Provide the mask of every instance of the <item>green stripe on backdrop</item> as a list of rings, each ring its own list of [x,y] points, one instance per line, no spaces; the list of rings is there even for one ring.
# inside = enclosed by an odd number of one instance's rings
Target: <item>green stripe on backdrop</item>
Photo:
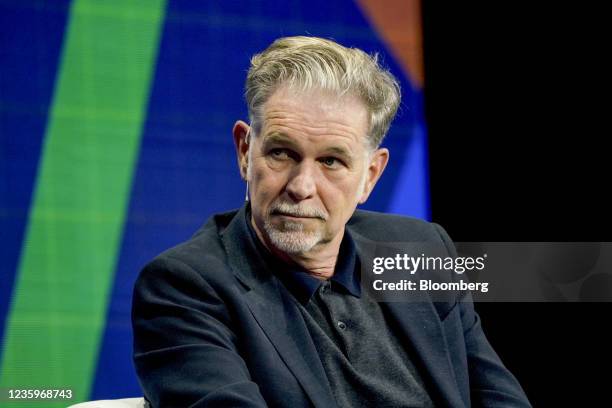
[[[38,388],[65,387],[73,390],[75,402],[87,399],[93,379],[118,255],[129,198],[165,10],[164,0],[115,1],[75,0],[72,5],[53,102],[49,117],[40,165],[5,336],[5,348],[0,374],[0,387]],[[67,406],[67,402],[39,403],[35,406]],[[23,401],[13,406],[23,407]]]

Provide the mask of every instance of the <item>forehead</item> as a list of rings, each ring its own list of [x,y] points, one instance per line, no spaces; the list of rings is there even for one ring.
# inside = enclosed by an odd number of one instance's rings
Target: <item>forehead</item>
[[[368,131],[368,113],[364,103],[357,97],[353,95],[345,95],[339,96],[333,93],[318,89],[306,91],[295,90],[287,86],[282,86],[273,93],[263,107],[262,112],[262,132],[264,136],[268,134],[281,134],[291,137],[305,136],[316,139],[322,139],[345,138],[347,142],[364,142]]]

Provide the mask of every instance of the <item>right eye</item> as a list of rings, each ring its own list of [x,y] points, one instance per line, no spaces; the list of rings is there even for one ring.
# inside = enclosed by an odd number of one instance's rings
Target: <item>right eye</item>
[[[269,155],[273,158],[277,160],[285,160],[289,158],[289,156],[286,150],[281,148],[274,148],[269,151]]]

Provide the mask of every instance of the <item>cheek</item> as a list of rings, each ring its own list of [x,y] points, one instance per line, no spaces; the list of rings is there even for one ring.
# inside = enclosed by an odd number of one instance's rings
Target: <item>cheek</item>
[[[350,217],[361,196],[361,188],[360,181],[352,178],[341,180],[335,180],[332,182],[326,183],[327,187],[324,191],[325,198],[324,199],[326,206],[329,210],[329,211],[334,213],[335,217],[342,218]]]
[[[339,194],[341,194],[344,201],[346,203],[354,201],[356,195],[360,195],[363,188],[363,177],[359,174],[350,174],[350,175],[336,182],[337,189]]]
[[[282,175],[277,172],[270,169],[264,164],[263,166],[253,166],[252,173],[252,189],[261,201],[264,201],[275,196],[283,185],[282,180],[283,179]]]

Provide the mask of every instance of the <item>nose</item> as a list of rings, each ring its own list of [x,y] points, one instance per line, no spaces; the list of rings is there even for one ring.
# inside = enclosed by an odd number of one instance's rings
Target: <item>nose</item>
[[[294,201],[301,201],[313,197],[316,190],[315,174],[316,170],[313,165],[303,161],[295,166],[290,176],[290,179],[286,186],[286,191]]]

